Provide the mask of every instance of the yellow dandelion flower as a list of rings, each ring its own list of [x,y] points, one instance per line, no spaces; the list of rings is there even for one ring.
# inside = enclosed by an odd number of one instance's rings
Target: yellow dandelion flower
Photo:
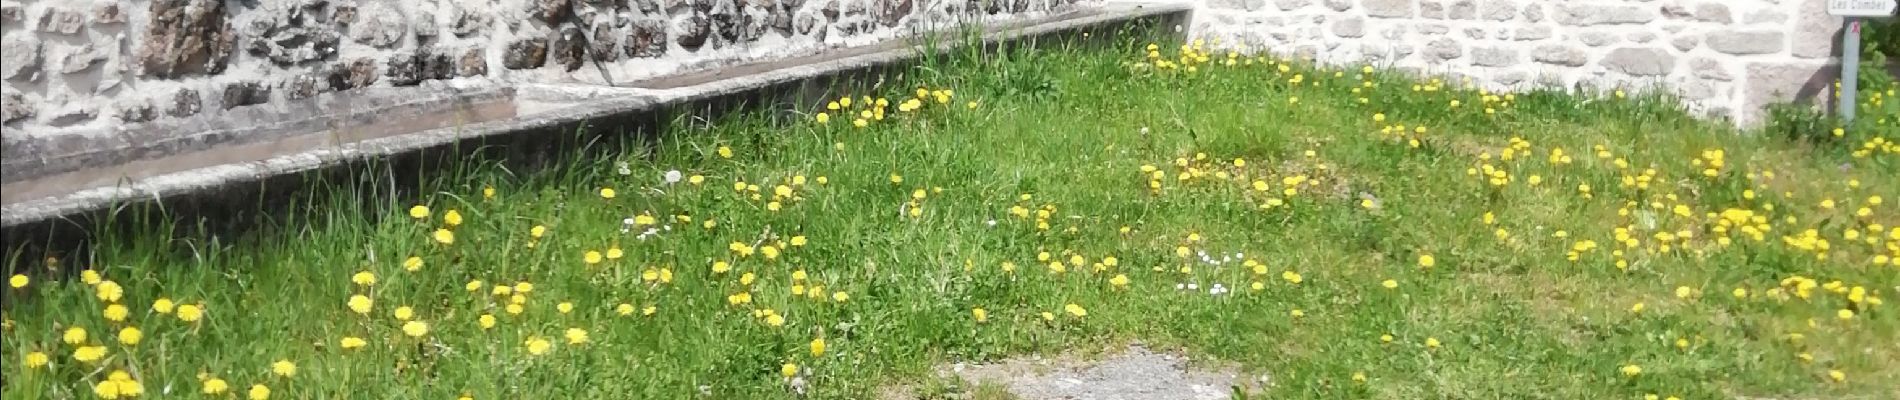
[[[1441,342],[1434,337],[1428,337],[1425,343],[1427,347],[1433,349],[1437,348],[1441,346]]]
[[[107,348],[103,346],[83,346],[76,349],[73,353],[73,358],[78,361],[86,363],[90,363],[98,361],[106,356],[108,352]]]
[[[844,302],[848,301],[850,297],[849,294],[843,291],[833,292],[832,296],[833,300],[837,302]]]
[[[120,397],[119,384],[115,381],[108,380],[98,382],[94,387],[94,395],[102,399],[116,399]]]
[[[586,264],[592,265],[602,262],[604,257],[603,254],[597,251],[590,250],[584,253],[583,260]]]
[[[1396,280],[1388,279],[1383,281],[1381,285],[1388,289],[1395,289],[1398,287],[1398,283]]]
[[[365,346],[368,343],[363,339],[356,337],[342,337],[339,342],[340,347],[347,350],[360,348]]]
[[[83,328],[75,326],[67,329],[62,335],[62,340],[66,343],[72,345],[80,345],[85,343],[89,336],[87,331]]]
[[[729,147],[725,146],[720,146],[717,150],[718,155],[722,158],[730,159],[733,155],[733,151]]]
[[[974,320],[979,323],[983,323],[987,321],[987,312],[985,309],[978,307],[980,308],[973,308],[971,312]]]
[[[50,362],[50,357],[45,353],[36,351],[25,354],[23,362],[26,367],[30,369],[35,369],[42,368]]]
[[[579,328],[570,328],[565,331],[564,335],[569,345],[585,344],[589,340],[587,331]]]
[[[786,363],[781,366],[780,372],[784,377],[789,378],[794,377],[798,372],[798,365],[791,363]]]
[[[102,275],[96,271],[88,269],[81,272],[82,281],[88,285],[97,285],[101,283],[103,279]]]
[[[363,295],[354,295],[350,298],[349,298],[346,304],[350,310],[359,314],[367,315],[373,308],[373,300]]]
[[[526,349],[531,355],[542,355],[547,353],[551,348],[551,343],[543,338],[536,337],[532,338],[523,343]]]
[[[820,357],[824,354],[827,347],[826,341],[821,337],[812,340],[809,345],[811,355],[815,358]]]
[[[453,232],[446,229],[436,229],[432,235],[432,238],[437,242],[441,244],[448,245],[453,244],[455,240],[455,236]]]
[[[297,366],[292,362],[286,359],[276,361],[271,367],[274,374],[284,377],[291,377],[295,375],[297,371]]]
[[[1064,311],[1069,314],[1076,317],[1084,317],[1088,315],[1088,311],[1081,306],[1071,303],[1064,306]]]
[[[127,327],[122,329],[118,334],[118,340],[123,344],[127,346],[137,346],[142,340],[142,331],[135,327]]]
[[[99,300],[111,303],[119,301],[123,297],[124,293],[123,287],[113,281],[108,280],[104,280],[95,285],[96,292],[96,296]]]
[[[394,318],[401,321],[407,321],[413,318],[414,312],[412,308],[408,306],[400,306],[393,311]]]
[[[421,337],[427,334],[429,330],[428,324],[420,321],[410,321],[403,324],[402,329],[405,334],[411,337]]]
[[[187,304],[177,306],[176,312],[177,316],[181,321],[188,322],[198,322],[203,316],[203,309],[201,305]]]
[[[1420,255],[1417,262],[1420,267],[1429,268],[1435,266],[1435,256],[1428,254]]]
[[[201,393],[207,395],[221,395],[229,390],[228,382],[222,379],[216,378],[213,378],[202,381]]]
[[[247,395],[250,400],[268,400],[270,397],[272,392],[266,385],[260,384],[254,384],[249,390]]]
[[[408,210],[408,214],[415,219],[421,219],[428,218],[431,212],[427,206],[418,204],[413,206]]]
[[[599,189],[599,196],[604,199],[612,199],[616,197],[616,191],[611,188],[606,188],[604,187]]]
[[[463,222],[463,218],[459,211],[451,209],[447,211],[443,216],[444,223],[449,226],[460,226]]]
[[[18,289],[26,287],[30,282],[30,278],[23,274],[13,274],[9,280],[9,285],[13,288]]]
[[[1640,366],[1632,364],[1623,366],[1620,370],[1623,375],[1627,377],[1635,377],[1641,374],[1643,370]]]

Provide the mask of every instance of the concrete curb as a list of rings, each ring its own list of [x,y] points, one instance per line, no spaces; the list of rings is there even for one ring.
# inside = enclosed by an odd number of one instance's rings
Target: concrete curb
[[[840,49],[816,55],[785,60],[738,65],[712,72],[677,75],[619,87],[593,86],[534,85],[474,91],[487,98],[513,98],[512,118],[432,128],[409,133],[370,135],[354,141],[339,139],[335,129],[306,133],[324,137],[312,149],[283,153],[266,153],[268,157],[154,173],[149,176],[88,177],[71,182],[30,182],[30,178],[12,178],[6,185],[6,192],[25,191],[25,195],[8,195],[0,221],[9,245],[77,215],[98,212],[126,203],[161,202],[184,196],[216,196],[221,192],[245,192],[227,189],[322,169],[436,149],[456,149],[457,144],[527,132],[585,126],[590,122],[655,112],[673,106],[710,102],[780,85],[792,84],[914,60],[925,50],[945,53],[959,43],[945,43],[931,50],[899,39],[877,44]],[[984,43],[991,44],[1145,21],[1184,25],[1192,7],[1185,4],[1108,3],[1024,22],[985,28]],[[82,188],[58,193],[61,184]],[[180,156],[206,157],[195,152]],[[105,185],[84,186],[104,181]],[[409,114],[430,112],[424,109]]]

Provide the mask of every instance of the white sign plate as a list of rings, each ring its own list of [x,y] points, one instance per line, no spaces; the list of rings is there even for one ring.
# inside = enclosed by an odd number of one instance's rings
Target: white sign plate
[[[1896,9],[1896,0],[1828,0],[1828,10],[1831,15],[1843,17],[1893,17]]]

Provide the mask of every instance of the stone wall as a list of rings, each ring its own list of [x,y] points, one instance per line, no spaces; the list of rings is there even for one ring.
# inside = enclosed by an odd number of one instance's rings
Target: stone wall
[[[229,0],[0,0],[0,81],[0,109],[8,143],[35,136],[97,132],[168,118],[210,118],[229,109],[290,101],[363,88],[448,84],[572,83],[624,85],[638,80],[737,62],[812,53],[822,48],[867,43],[917,31],[976,21],[1025,17],[1070,7],[1074,0]]]
[[[1824,0],[1190,0],[1200,2],[1192,35],[1332,63],[1367,62],[1416,70],[1428,74],[1469,77],[1478,83],[1499,89],[1541,86],[1606,90],[1612,88],[1669,90],[1687,100],[1690,110],[1714,117],[1730,117],[1743,126],[1758,122],[1763,105],[1798,98],[1823,98],[1838,73],[1838,35],[1842,20],[1827,15]]]

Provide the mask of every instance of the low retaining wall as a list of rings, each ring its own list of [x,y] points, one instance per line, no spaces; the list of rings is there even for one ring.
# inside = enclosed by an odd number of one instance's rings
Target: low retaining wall
[[[1692,111],[1713,117],[1726,117],[1745,127],[1760,122],[1762,107],[1780,101],[1824,99],[1838,76],[1838,39],[1843,21],[1827,14],[1825,0],[1186,0],[1198,6],[1191,35],[1333,63],[1366,62],[1464,78],[1498,89],[1533,87],[1663,89],[1682,97]]]

